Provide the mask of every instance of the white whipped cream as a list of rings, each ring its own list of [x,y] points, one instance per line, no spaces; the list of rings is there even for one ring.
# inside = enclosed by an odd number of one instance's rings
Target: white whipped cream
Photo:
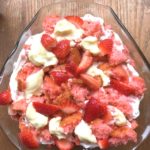
[[[33,103],[29,103],[29,104],[26,111],[26,117],[29,122],[30,123],[36,128],[40,128],[46,126],[48,122],[48,117],[37,112],[36,111],[32,104]]]
[[[92,133],[92,131],[90,127],[85,121],[81,120],[81,122],[77,125],[75,129],[75,133],[81,141],[82,142],[86,142],[97,143],[96,138]]]
[[[31,97],[32,95],[38,91],[43,83],[43,80],[44,72],[42,68],[41,70],[28,76],[26,80],[26,85],[25,94],[27,98]]]
[[[111,114],[113,117],[115,124],[119,126],[123,126],[127,124],[127,120],[123,112],[117,108],[113,106],[110,106],[109,104],[108,108],[111,113]]]
[[[32,43],[31,48],[28,53],[29,60],[34,64],[37,66],[39,66],[44,65],[45,67],[48,66],[55,65],[59,62],[58,61],[54,53],[48,51],[42,46],[41,42],[41,38],[42,34],[37,34],[33,36],[32,37]]]
[[[101,24],[99,25],[103,25],[104,24],[104,20],[100,17],[96,17],[90,14],[86,14],[81,18],[85,21],[98,22]]]
[[[60,126],[61,117],[54,117],[56,118],[52,118],[49,122],[49,131],[51,135],[55,135],[55,136],[59,138],[57,139],[61,139],[66,138],[63,128],[61,127]]]
[[[90,52],[94,55],[96,55],[100,53],[100,50],[98,46],[98,39],[96,37],[92,36],[89,36],[85,38],[81,41],[80,45],[85,49],[83,50],[86,50]]]
[[[92,76],[101,76],[103,82],[103,86],[108,86],[110,83],[110,79],[102,70],[97,68],[97,65],[99,64],[93,64],[87,71],[86,73]]]
[[[54,31],[54,32],[51,36],[53,37],[58,41],[65,39],[70,40],[77,40],[81,38],[84,32],[82,29],[75,28],[77,27],[70,22],[65,19],[62,20],[58,21],[55,26]]]

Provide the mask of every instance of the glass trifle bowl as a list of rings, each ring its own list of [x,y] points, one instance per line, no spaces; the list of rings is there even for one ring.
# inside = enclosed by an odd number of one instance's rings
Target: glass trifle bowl
[[[114,148],[110,148],[111,150],[115,149],[116,150],[133,150],[138,148],[148,136],[150,132],[150,111],[149,107],[150,101],[149,102],[150,92],[150,66],[148,62],[141,51],[136,43],[130,34],[121,22],[115,13],[112,8],[102,5],[91,0],[77,1],[79,0],[69,0],[71,1],[65,0],[67,1],[56,1],[51,4],[40,9],[37,13],[33,18],[29,24],[24,30],[20,36],[18,40],[14,49],[8,57],[4,65],[1,70],[0,75],[0,89],[1,91],[7,88],[9,83],[10,76],[13,71],[13,67],[19,55],[26,40],[32,35],[39,33],[43,31],[42,23],[46,16],[62,16],[60,17],[67,16],[78,16],[82,17],[86,14],[90,14],[94,16],[103,18],[106,24],[111,25],[112,29],[119,35],[123,42],[129,50],[131,56],[135,61],[136,65],[136,69],[139,73],[144,79],[146,84],[147,89],[144,95],[144,97],[140,105],[140,116],[136,119],[139,125],[137,129],[138,139],[137,143],[129,143],[124,146],[122,145]],[[18,122],[11,119],[11,118],[8,114],[8,108],[1,105],[0,110],[0,125],[2,129],[9,139],[18,149],[23,150],[27,149],[19,142],[18,137]],[[39,150],[46,149],[44,145],[39,148]],[[83,146],[79,146],[74,149],[83,149]]]

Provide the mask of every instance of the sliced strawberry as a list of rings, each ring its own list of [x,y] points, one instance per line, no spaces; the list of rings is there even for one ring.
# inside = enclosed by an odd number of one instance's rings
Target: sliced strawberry
[[[63,71],[52,71],[51,74],[55,82],[59,85],[62,85],[60,84],[66,82],[69,78],[70,77],[68,73]]]
[[[67,72],[71,73],[72,75],[77,76],[77,67],[78,67],[73,61],[69,61],[71,62],[67,63],[65,67]]]
[[[6,105],[10,104],[12,100],[11,97],[10,90],[7,90],[0,92],[0,105]]]
[[[62,127],[63,127],[66,133],[72,133],[76,126],[82,119],[82,114],[80,112],[76,112],[78,113],[75,113],[66,117],[61,120],[60,125]]]
[[[18,111],[25,112],[27,107],[27,103],[25,99],[23,99],[12,103],[12,109],[16,111]]]
[[[85,107],[84,120],[89,123],[94,120],[98,118],[101,118],[107,114],[107,109],[106,105],[102,103],[98,100],[94,98],[91,98],[88,102]]]
[[[82,28],[83,28],[85,32],[84,31],[85,36],[95,36],[99,38],[99,37],[102,33],[101,28],[101,26],[99,22],[95,22],[85,21],[84,22],[82,26]]]
[[[81,18],[78,16],[66,16],[65,19],[66,19],[70,22],[74,24],[76,27],[81,28],[81,26],[82,26],[84,22],[83,22],[82,18]]]
[[[100,41],[98,45],[100,49],[102,54],[105,55],[106,55],[109,54],[107,55],[111,54],[113,45],[113,43],[112,39],[106,39],[101,41]]]
[[[92,90],[98,90],[100,87],[101,86],[103,85],[99,82],[100,81],[91,76],[87,74],[80,74],[80,77],[87,86]]]
[[[44,47],[48,50],[52,50],[50,49],[53,48],[56,46],[57,42],[56,40],[49,35],[47,34],[43,34],[41,38],[41,42]]]
[[[113,88],[126,95],[130,95],[135,93],[135,91],[133,87],[132,87],[127,83],[125,83],[121,81],[119,81],[115,79],[111,79],[111,85]]]
[[[72,150],[74,146],[75,145],[71,142],[65,139],[59,139],[61,140],[56,140],[55,143],[59,150]]]
[[[128,73],[126,69],[125,71],[125,67],[124,69],[123,65],[117,65],[119,66],[112,67],[111,70],[111,74],[112,78],[114,78],[121,81],[128,81],[129,74]]]
[[[44,19],[43,23],[43,27],[46,32],[52,33],[54,29],[55,24],[60,20],[60,17],[56,16],[48,16]]]
[[[86,51],[86,53],[85,51],[82,57],[81,61],[77,69],[77,73],[81,73],[86,71],[92,64],[93,60],[93,58],[90,52]]]
[[[39,143],[37,138],[33,130],[32,132],[31,129],[27,128],[23,127],[25,128],[22,128],[20,134],[19,132],[19,137],[21,141],[26,147],[31,148],[38,148],[39,147]]]
[[[69,101],[65,103],[61,106],[61,111],[65,113],[66,114],[71,114],[76,112],[80,109],[79,108],[77,105],[72,102]]]
[[[109,145],[108,139],[104,139],[102,140],[98,140],[98,142],[97,142],[100,149],[106,149],[110,146]]]
[[[62,40],[58,42],[55,48],[52,49],[52,50],[58,58],[63,59],[70,53],[70,41],[68,40]]]
[[[69,62],[72,62],[76,64],[76,65],[80,65],[79,64],[81,60],[81,55],[78,48],[71,48],[69,58]]]
[[[56,105],[50,104],[41,103],[37,102],[33,102],[33,105],[37,112],[38,112],[45,115],[49,115],[50,116],[54,114],[61,109],[60,108],[60,107]]]

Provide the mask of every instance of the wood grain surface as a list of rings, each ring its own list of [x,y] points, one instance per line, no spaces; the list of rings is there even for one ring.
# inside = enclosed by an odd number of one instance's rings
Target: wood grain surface
[[[19,36],[22,31],[28,24],[37,11],[43,6],[50,4],[54,0],[0,0],[0,68],[1,68],[5,60],[14,47],[15,43],[17,40]],[[112,7],[123,23],[136,41],[143,52],[148,61],[150,62],[150,0],[95,0],[103,4],[108,5]],[[0,131],[0,150],[16,150],[16,149],[8,140],[1,130]],[[149,150],[150,148],[150,138],[144,142],[143,146],[138,149],[139,150]]]

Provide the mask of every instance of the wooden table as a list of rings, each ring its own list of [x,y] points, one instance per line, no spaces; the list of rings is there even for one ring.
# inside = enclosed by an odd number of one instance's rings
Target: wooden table
[[[43,6],[49,4],[54,0],[0,0],[0,68],[1,68],[4,62],[4,61],[13,48],[17,39],[21,32],[29,22],[37,11]],[[97,0],[98,2],[111,6],[115,11],[124,24],[140,47],[148,61],[150,62],[150,0]],[[0,131],[0,149],[3,150],[15,150],[16,148],[10,143],[5,135],[4,135],[2,131]],[[143,146],[138,149],[140,150],[149,150],[150,148],[150,138],[144,142]]]

